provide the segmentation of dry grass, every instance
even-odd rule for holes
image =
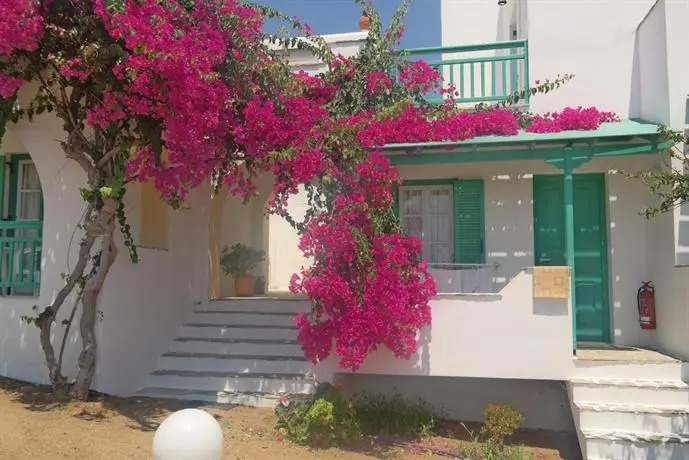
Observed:
[[[159,423],[170,413],[194,405],[176,401],[141,398],[122,398],[98,396],[87,402],[59,401],[45,388],[0,378],[0,458],[4,460],[53,460],[57,459],[130,460],[149,459],[153,434]],[[225,439],[225,460],[260,459],[289,460],[332,459],[444,459],[461,457],[461,453],[477,447],[467,440],[467,432],[456,424],[445,425],[441,436],[421,441],[408,441],[396,439],[367,439],[352,449],[312,450],[292,445],[280,439],[274,429],[273,410],[242,407],[203,407],[214,416],[223,428]],[[535,460],[573,458],[566,454],[568,442],[555,436],[532,432],[523,434],[519,441],[531,446],[528,450],[533,454]]]

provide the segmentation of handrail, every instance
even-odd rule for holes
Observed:
[[[426,55],[430,57],[427,63],[440,72],[447,86],[453,86],[456,91],[454,99],[458,104],[467,103],[501,102],[519,95],[528,105],[530,94],[528,40],[514,40],[501,42],[466,45],[443,46],[407,49],[399,51],[400,56],[411,58],[420,58]],[[443,95],[436,93],[426,95],[427,101],[441,104],[445,99]],[[456,56],[463,53],[470,53],[470,56]]]
[[[2,220],[0,224],[0,294],[5,295],[37,295],[40,285],[40,272],[42,245],[42,232],[43,222],[39,220]]]
[[[408,55],[429,54],[443,53],[447,54],[452,53],[493,50],[519,48],[527,45],[527,40],[515,40],[509,41],[465,45],[439,46],[433,47],[413,48],[400,50],[400,54]]]
[[[0,220],[0,230],[11,229],[38,229],[42,228],[43,221],[39,220]]]

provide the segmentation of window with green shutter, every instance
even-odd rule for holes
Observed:
[[[485,233],[484,199],[484,184],[482,179],[474,180],[456,180],[453,184],[454,218],[454,262],[462,264],[481,264],[485,263],[484,243]]]
[[[484,243],[484,189],[483,180],[479,179],[463,180],[441,179],[439,180],[413,180],[405,181],[403,187],[394,191],[395,210],[407,232],[421,236],[424,241],[424,258],[432,263],[485,264]]]
[[[0,275],[0,295],[23,296],[38,296],[40,283],[43,219],[43,199],[40,181],[36,168],[28,154],[13,154],[9,156],[0,156],[0,265],[2,269]]]

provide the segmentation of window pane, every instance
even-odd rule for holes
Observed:
[[[33,163],[21,163],[21,177],[20,190],[41,190],[40,182],[36,168]]]
[[[17,218],[27,220],[40,220],[41,198],[41,191],[21,191],[19,198],[19,213]]]
[[[448,243],[451,241],[450,222],[449,216],[445,215],[434,215],[436,216],[431,216],[430,221],[429,237],[431,241],[435,242],[439,242]]]
[[[404,219],[403,225],[407,233],[420,237],[422,237],[423,233],[423,219],[420,217],[409,216],[405,216]]]
[[[451,208],[450,199],[450,195],[449,190],[443,189],[436,189],[431,191],[430,206],[431,213],[441,213],[445,214],[450,212]]]
[[[405,215],[412,214],[421,214],[422,210],[422,192],[419,190],[405,190],[403,196],[403,212]]]
[[[451,252],[449,244],[433,244],[430,248],[429,263],[451,263]]]

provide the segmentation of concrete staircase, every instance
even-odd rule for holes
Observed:
[[[215,403],[257,406],[274,406],[283,395],[294,397],[305,397],[313,393],[315,386],[312,365],[304,357],[297,339],[297,331],[293,319],[296,313],[306,309],[308,305],[304,300],[256,298],[211,301],[208,305],[197,307],[182,327],[177,338],[172,341],[168,351],[160,356],[157,369],[148,376],[145,387],[136,394],[143,396],[179,399]]]
[[[568,384],[568,389],[572,411],[579,438],[583,458],[589,460],[611,459],[620,460],[664,460],[689,459],[689,385],[684,382],[683,369],[686,364],[675,360],[661,362],[577,361],[575,376]]]

